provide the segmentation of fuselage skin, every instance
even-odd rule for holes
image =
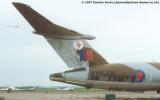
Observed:
[[[84,86],[88,88],[97,88],[113,90],[117,90],[136,91],[155,90],[159,91],[160,89],[160,77],[159,79],[160,73],[160,63],[127,63],[123,64],[107,64],[92,66],[89,67],[89,69],[85,68],[79,68],[67,71],[62,73],[52,74],[50,77],[51,80],[56,81]]]

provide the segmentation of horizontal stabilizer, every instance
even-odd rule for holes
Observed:
[[[59,35],[49,34],[45,34],[38,32],[34,31],[33,33],[36,34],[40,34],[41,35],[42,34],[46,37],[54,38],[58,39],[71,40],[78,40],[82,39],[91,40],[95,39],[95,37],[90,35],[83,35],[71,36],[73,35],[70,36],[66,35],[68,36],[64,35]]]
[[[94,36],[86,35],[82,34],[77,32],[63,27],[55,24],[50,21],[34,10],[29,6],[21,3],[18,3],[14,2],[13,4],[17,9],[25,18],[31,25],[36,31],[34,33],[46,36],[46,37],[55,38],[61,39],[72,40],[84,39],[91,40],[96,38]]]
[[[90,40],[95,39],[95,37],[88,35],[82,34],[77,32],[63,27],[55,24],[50,21],[34,10],[29,6],[25,4],[14,2],[13,4],[16,8],[30,24],[35,30],[33,33],[43,35],[44,37],[57,53],[67,65],[69,67],[74,68],[83,67],[85,61],[89,63],[89,66],[92,66],[102,64],[108,64],[108,62],[97,52],[92,48],[86,40]]]

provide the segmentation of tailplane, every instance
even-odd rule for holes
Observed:
[[[82,66],[84,61],[88,62],[90,66],[102,64],[108,64],[108,62],[91,47],[86,40],[92,40],[96,38],[94,36],[86,35],[79,33],[69,29],[63,27],[55,24],[50,21],[31,8],[30,6],[20,3],[18,3],[14,2],[13,4],[17,9],[24,17],[35,30],[33,33],[41,35],[43,35],[45,38],[50,44],[62,59],[67,65],[69,67],[78,68]]]

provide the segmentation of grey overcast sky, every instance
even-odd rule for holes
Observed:
[[[81,4],[81,0],[16,0],[16,2],[21,2],[29,5],[43,15],[53,22],[57,24],[74,30],[82,33],[96,36],[98,38],[95,40],[89,41],[93,47],[111,63],[122,62],[160,62],[160,5],[108,5],[98,4],[86,5]],[[48,77],[51,73],[60,72],[64,71],[68,69],[67,67],[51,47],[42,36],[32,34],[33,29],[13,6],[12,4],[13,0],[3,0],[0,4],[0,85],[5,86],[17,86],[34,85],[45,86],[66,85],[61,83],[51,82]],[[18,24],[19,28],[9,27],[7,26],[13,26]]]

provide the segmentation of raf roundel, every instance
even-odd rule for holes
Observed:
[[[131,81],[134,82],[143,82],[145,78],[145,73],[141,70],[136,70],[135,72],[131,74]]]
[[[77,40],[75,41],[74,42],[74,48],[77,50],[81,50],[83,48],[83,44],[82,41],[78,40]]]

